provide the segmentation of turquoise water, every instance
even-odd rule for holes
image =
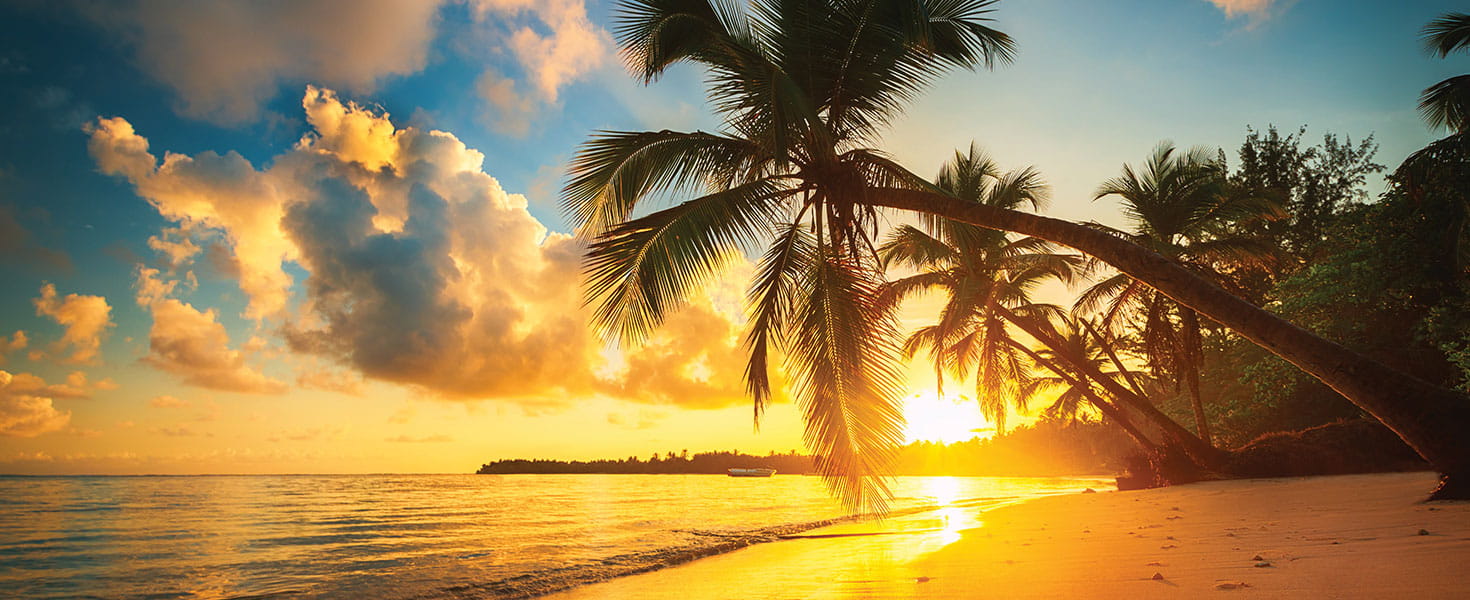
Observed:
[[[118,477],[0,477],[0,595],[28,598],[238,598],[242,597],[337,598],[495,598],[524,597],[771,539],[774,526],[809,524],[845,514],[816,477],[733,478],[715,475],[288,475],[280,476]],[[1095,479],[902,477],[895,484],[898,508],[996,504],[1107,484]]]

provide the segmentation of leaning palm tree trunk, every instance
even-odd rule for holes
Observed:
[[[1182,311],[1182,334],[1184,338],[1184,355],[1186,359],[1181,367],[1185,378],[1198,435],[1207,444],[1213,445],[1211,432],[1203,406],[1201,394],[1200,373],[1203,362],[1203,355],[1199,320],[1196,312],[1187,308]]]
[[[1464,432],[1470,429],[1470,395],[1432,384],[1322,338],[1236,296],[1160,256],[1131,243],[1072,222],[1037,215],[963,202],[942,194],[925,191],[888,188],[875,190],[869,196],[870,203],[890,208],[938,215],[980,226],[1035,236],[1082,251],[1145,283],[1174,300],[1227,327],[1310,374],[1386,425],[1442,474],[1441,485],[1430,498],[1470,498],[1470,445],[1463,441]]]
[[[1219,468],[1222,457],[1220,453],[1163,413],[1144,398],[1137,395],[1113,379],[1106,376],[1079,356],[1069,356],[1062,341],[1027,319],[1021,318],[1004,307],[997,306],[996,311],[1003,317],[1064,358],[1081,373],[1096,382],[1111,395],[1130,406],[1160,429],[1170,442],[1183,449],[1197,465],[1207,468]]]
[[[1098,396],[1089,383],[1089,377],[1067,369],[1016,342],[1011,342],[1036,362],[1054,373],[1069,385],[1081,392],[1084,399],[1099,410],[1110,421],[1118,425],[1139,447],[1143,458],[1148,465],[1147,472],[1130,472],[1130,490],[1142,487],[1157,487],[1200,480],[1203,468],[1188,457],[1188,452],[1176,444],[1170,443],[1160,444],[1154,442],[1133,424],[1122,408]],[[1063,362],[1073,369],[1077,366],[1061,356]],[[1123,479],[1119,477],[1120,489],[1124,489]]]
[[[1100,334],[1090,321],[1082,321],[1082,324],[1088,333],[1095,337],[1099,346],[1135,394],[1141,397],[1146,396],[1132,371],[1126,367],[1114,348],[1112,342]]]
[[[1156,454],[1159,446],[1133,424],[1121,408],[1099,397],[1092,388],[1086,376],[1077,374],[1040,355],[1020,342],[1009,340],[1010,344],[1022,352],[1037,364],[1041,365],[1055,374],[1068,385],[1078,390],[1086,400],[1112,422],[1116,424],[1139,445],[1146,454]]]

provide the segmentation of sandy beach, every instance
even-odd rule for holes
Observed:
[[[1225,481],[1134,492],[1109,491],[1049,497],[983,512],[959,505],[875,525],[846,525],[807,532],[820,535],[884,531],[892,535],[795,539],[764,544],[675,567],[592,585],[551,596],[558,599],[895,598],[1177,598],[1245,596],[1263,598],[1464,598],[1470,593],[1470,503],[1422,503],[1436,479],[1431,472]]]

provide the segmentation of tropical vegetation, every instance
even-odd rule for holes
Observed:
[[[675,63],[694,62],[707,70],[710,102],[724,120],[720,132],[601,132],[593,135],[574,158],[563,204],[589,242],[585,263],[595,325],[610,338],[634,344],[743,253],[760,256],[749,296],[747,385],[758,418],[771,396],[771,364],[783,364],[805,418],[807,442],[832,488],[856,507],[883,508],[884,482],[902,438],[900,354],[927,351],[941,376],[974,377],[990,414],[1026,398],[1037,380],[1022,358],[1089,392],[1080,396],[1116,424],[1144,421],[1134,439],[1155,464],[1185,461],[1202,473],[1230,464],[1208,442],[1209,407],[1197,382],[1211,377],[1211,351],[1254,344],[1306,373],[1382,423],[1444,474],[1441,496],[1470,496],[1470,446],[1461,438],[1470,421],[1470,398],[1443,379],[1412,372],[1325,330],[1289,320],[1294,277],[1329,277],[1317,267],[1342,263],[1364,239],[1333,238],[1361,209],[1355,183],[1372,162],[1361,146],[1324,144],[1325,164],[1340,172],[1270,172],[1277,165],[1241,156],[1251,168],[1231,176],[1223,158],[1163,147],[1143,167],[1103,184],[1097,196],[1122,198],[1135,226],[1128,232],[1045,217],[1023,209],[1040,209],[1039,175],[1028,169],[1004,175],[973,151],[961,155],[931,183],[874,148],[886,126],[935,78],[957,68],[986,68],[1011,60],[1016,42],[992,26],[995,0],[750,0],[627,0],[621,3],[616,34],[633,73],[649,84]],[[1467,151],[1457,136],[1414,156],[1395,173],[1381,208],[1404,237],[1394,259],[1412,259],[1421,231],[1440,254],[1426,284],[1440,295],[1413,299],[1430,307],[1421,339],[1453,365],[1465,360],[1465,193]],[[1080,261],[1045,242],[1079,250],[1117,272],[1091,291],[1071,322],[1057,308],[1033,303],[1028,292],[1039,280],[1075,278]],[[949,293],[935,324],[903,343],[892,308],[911,291],[932,288]],[[1160,381],[1186,391],[1197,434],[1170,417]],[[1098,352],[1068,349],[1079,323],[1109,361],[1101,364]],[[886,218],[915,214],[919,224],[884,233]],[[1272,233],[1292,239],[1283,261],[1271,257]],[[1291,207],[1302,208],[1298,229],[1269,222],[1289,218]],[[1032,348],[1009,328],[1014,327],[1045,348]],[[1332,186],[1349,188],[1349,200],[1331,196]],[[1097,327],[1086,313],[1104,308]],[[1126,374],[1141,363],[1149,376]]]

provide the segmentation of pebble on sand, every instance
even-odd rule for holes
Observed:
[[[1161,581],[1165,580],[1165,578],[1161,573],[1157,572],[1152,576],[1152,578],[1150,579],[1157,581]]]

